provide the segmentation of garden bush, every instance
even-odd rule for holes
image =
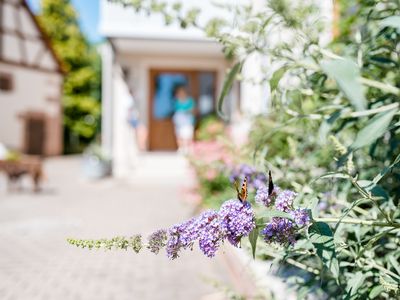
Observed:
[[[231,200],[223,203],[220,210],[207,212],[198,217],[171,228],[163,234],[162,245],[177,250],[191,248],[197,239],[205,255],[213,256],[215,248],[226,239],[235,247],[243,236],[248,236],[254,256],[263,259],[272,259],[284,266],[292,265],[302,271],[292,273],[286,279],[297,292],[300,299],[311,297],[323,299],[394,299],[399,297],[400,271],[400,167],[399,105],[400,95],[399,49],[400,33],[400,9],[398,1],[338,1],[341,18],[336,26],[339,33],[328,45],[320,42],[321,31],[327,30],[321,19],[317,7],[308,1],[293,2],[282,0],[271,0],[255,11],[252,6],[226,6],[234,16],[233,20],[212,19],[206,24],[198,24],[199,9],[185,10],[179,5],[172,5],[159,1],[117,1],[141,10],[163,14],[167,23],[178,21],[182,27],[196,26],[221,43],[227,58],[232,59],[232,67],[227,74],[218,105],[220,115],[225,116],[221,110],[224,99],[235,80],[249,80],[240,74],[243,66],[251,55],[260,55],[270,62],[260,83],[269,86],[271,97],[269,114],[255,117],[252,133],[247,146],[250,154],[244,160],[253,164],[252,173],[271,169],[275,184],[263,177],[260,185],[254,186],[255,197],[250,196],[249,201]],[[277,33],[286,38],[273,41],[269,37]],[[71,240],[75,244],[86,247],[89,242]],[[240,174],[235,176],[242,179],[253,175]]]

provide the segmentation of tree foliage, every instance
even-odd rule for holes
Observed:
[[[66,73],[63,90],[64,128],[65,152],[78,152],[94,138],[98,130],[100,113],[100,62],[98,54],[82,33],[79,26],[77,13],[69,0],[42,0],[41,5],[42,10],[38,18],[41,25],[49,36],[56,53],[61,60]]]

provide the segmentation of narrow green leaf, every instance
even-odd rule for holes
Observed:
[[[363,85],[359,82],[360,74],[359,68],[352,60],[348,59],[337,59],[335,60],[325,60],[321,62],[321,68],[325,73],[336,81],[340,89],[348,99],[353,106],[357,110],[364,110],[366,107],[366,101],[364,93],[364,89]]]
[[[391,171],[393,167],[400,163],[400,153],[395,159],[390,166],[383,169],[373,180],[373,181],[376,185],[387,173]]]
[[[320,179],[339,178],[344,179],[350,178],[348,177],[350,176],[346,174],[341,172],[329,172],[327,173],[322,175],[314,179],[311,183],[313,183],[319,180]]]
[[[400,275],[400,266],[399,262],[395,259],[393,255],[389,255],[388,258],[389,261],[398,274]]]
[[[334,241],[333,234],[328,224],[321,222],[314,222],[309,228],[310,241],[312,242],[317,251],[317,254],[320,258],[325,267],[329,270],[336,279],[339,277],[339,264],[338,260],[336,256],[336,251]]]
[[[370,193],[374,196],[376,197],[380,197],[384,199],[388,200],[389,197],[387,191],[373,181],[367,180],[358,180],[357,182],[359,186],[363,188],[366,191]]]
[[[347,283],[347,289],[346,287],[347,293],[347,297],[350,298],[355,295],[356,295],[358,290],[361,286],[365,280],[366,277],[365,276],[362,272],[356,272],[350,279]]]
[[[222,111],[222,109],[223,103],[232,86],[236,76],[241,70],[242,68],[243,62],[237,62],[231,69],[225,78],[222,90],[219,97],[217,104],[217,111],[218,115],[222,117],[224,119],[226,119],[226,117]]]
[[[382,27],[393,27],[400,31],[400,16],[390,16],[386,18],[381,20],[379,25]]]
[[[333,125],[337,119],[339,119],[342,113],[340,110],[338,110],[331,114],[330,115],[330,116],[322,122],[318,132],[319,140],[320,138],[322,144],[326,144],[327,140],[327,136],[328,137]]]
[[[372,299],[373,299],[379,296],[384,290],[384,288],[382,286],[378,285],[373,288],[372,289],[369,294],[369,298]]]
[[[258,227],[256,227],[250,232],[249,236],[249,240],[251,245],[252,250],[252,254],[254,260],[255,258],[256,248],[257,240],[259,235],[259,231]]]
[[[275,71],[272,76],[269,82],[271,91],[275,90],[278,86],[281,79],[286,72],[287,71],[287,67],[286,66],[282,66],[282,67]]]
[[[373,117],[364,128],[359,131],[354,142],[350,147],[353,150],[355,150],[373,143],[385,133],[398,109],[394,109],[384,112]]]
[[[315,217],[317,216],[318,208],[319,199],[317,198],[312,198],[308,204],[306,206],[311,212],[311,217]]]

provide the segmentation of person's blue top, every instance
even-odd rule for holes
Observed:
[[[174,107],[175,112],[188,112],[194,109],[195,104],[193,99],[190,97],[189,97],[184,101],[180,101],[176,99],[175,98]]]

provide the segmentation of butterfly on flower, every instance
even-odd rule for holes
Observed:
[[[268,190],[268,196],[269,196],[273,193],[274,189],[274,185],[273,183],[271,171],[269,169],[268,176],[269,174]]]
[[[247,200],[248,193],[247,186],[247,178],[245,177],[240,190],[239,189],[239,184],[236,180],[234,184],[237,192],[237,196],[240,201],[242,202],[246,202]]]

